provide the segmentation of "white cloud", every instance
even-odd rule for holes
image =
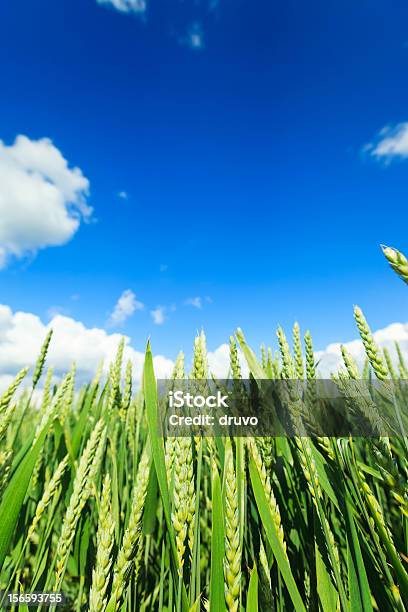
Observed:
[[[144,304],[137,300],[136,296],[132,290],[128,289],[122,293],[117,302],[109,318],[108,325],[111,326],[118,326],[123,324],[129,317],[133,315],[135,311],[144,309]]]
[[[86,204],[86,198],[89,192],[89,182],[79,168],[70,168],[67,161],[49,139],[31,140],[27,136],[19,135],[13,145],[7,146],[0,139],[0,268],[5,267],[12,257],[20,258],[26,255],[33,255],[40,249],[50,246],[57,246],[68,242],[78,230],[81,220],[91,217],[92,209]]]
[[[150,311],[153,321],[156,325],[161,325],[164,323],[165,319],[165,307],[161,306],[158,306],[157,308]]]
[[[213,351],[208,351],[208,363],[210,371],[218,378],[220,379],[228,377],[230,370],[230,349],[228,344],[224,343]],[[243,378],[247,377],[249,373],[248,367],[245,359],[241,351],[238,348],[238,354],[241,367],[241,371]]]
[[[117,194],[119,198],[124,200],[128,200],[129,197],[127,192],[125,191],[121,191]]]
[[[408,364],[408,323],[393,323],[386,327],[375,332],[374,337],[376,342],[380,348],[387,348],[394,363],[396,364],[398,360],[394,342],[398,342],[402,353]],[[320,377],[327,378],[344,366],[340,348],[340,343],[332,343],[326,347],[326,349],[315,353],[316,360],[319,360],[318,371]],[[219,378],[223,378],[227,376],[229,371],[229,344],[222,344],[212,352],[208,352],[208,359],[210,370]],[[365,352],[361,340],[356,339],[347,343],[343,343],[347,349],[356,361],[360,368],[364,367],[365,359]],[[239,350],[239,357],[241,365],[243,377],[248,376],[248,368],[245,359]]]
[[[35,365],[40,348],[48,330],[52,327],[54,331],[47,360],[48,365],[54,367],[56,376],[60,377],[70,369],[74,360],[77,365],[78,379],[81,384],[93,378],[101,359],[104,360],[104,372],[108,371],[109,363],[113,360],[122,335],[118,333],[111,333],[99,328],[87,328],[80,322],[70,317],[58,314],[47,324],[34,314],[25,312],[13,312],[8,306],[0,304],[0,392],[9,385],[15,375],[22,367]],[[374,333],[374,337],[379,346],[389,350],[392,358],[396,363],[397,357],[394,342],[398,342],[404,356],[408,362],[408,323],[394,323]],[[323,351],[316,352],[316,358],[320,360],[318,370],[321,377],[328,377],[342,366],[340,344],[336,343],[330,345]],[[208,361],[210,369],[218,378],[225,378],[229,372],[229,345],[225,343],[208,352]],[[144,353],[133,348],[129,342],[129,338],[125,336],[125,344],[124,359],[132,361],[135,384],[140,382],[144,363]],[[171,375],[174,364],[172,360],[162,355],[154,356],[156,378],[165,378]],[[361,368],[364,364],[365,355],[361,341],[357,339],[344,344]],[[248,376],[248,368],[240,350],[239,355],[243,377]]]
[[[0,374],[0,394],[4,392],[10,385],[12,382],[14,378],[14,376],[6,374]]]
[[[408,361],[408,323],[394,323],[374,333],[374,338],[377,344],[382,348],[387,348],[393,361],[397,362],[397,356],[394,342],[398,342],[404,356]],[[318,371],[320,376],[325,377],[329,377],[331,373],[337,371],[343,364],[340,347],[340,343],[334,343],[327,346],[325,350],[316,353],[316,357],[319,361]],[[357,339],[344,344],[361,369],[363,367],[366,357],[363,345],[361,340]]]
[[[93,377],[102,358],[103,359],[106,373],[110,363],[114,358],[121,335],[117,333],[108,334],[105,330],[98,328],[87,328],[80,322],[62,315],[56,315],[46,326],[37,315],[25,312],[14,312],[7,306],[0,304],[0,388],[6,387],[21,368],[35,364],[40,348],[48,330],[52,328],[54,332],[47,361],[49,365],[54,367],[56,375],[60,376],[70,369],[74,361],[76,362],[79,382],[84,382]],[[140,382],[144,360],[144,353],[136,350],[129,345],[129,338],[125,337],[126,344],[123,359],[132,361],[135,382]],[[171,374],[173,367],[173,361],[158,354],[153,361],[157,378],[165,378]]]
[[[202,307],[202,298],[198,296],[197,297],[189,298],[185,301],[186,306],[187,305],[190,305],[198,309],[201,309]]]
[[[397,126],[386,126],[380,131],[375,142],[370,144],[365,147],[365,150],[370,152],[370,155],[378,159],[383,159],[388,162],[395,158],[403,159],[408,158],[408,122],[404,122],[396,125]]]
[[[97,4],[105,4],[110,5],[117,10],[121,12],[127,13],[144,14],[147,8],[147,4],[146,0],[97,0]]]

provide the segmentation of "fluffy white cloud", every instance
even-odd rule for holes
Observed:
[[[398,358],[394,342],[397,342],[408,365],[408,323],[393,323],[386,327],[375,332],[374,337],[376,342],[380,348],[386,348],[389,352],[392,360],[396,365]],[[319,362],[318,368],[319,376],[323,378],[329,378],[330,374],[336,372],[343,364],[340,347],[340,343],[329,344],[326,349],[315,353],[316,358]],[[210,370],[219,378],[225,378],[229,372],[229,344],[222,344],[213,351],[208,353],[208,359]],[[361,368],[364,366],[365,358],[365,352],[361,340],[356,339],[347,343],[343,343]],[[243,377],[248,376],[248,368],[244,357],[239,350],[239,356]]]
[[[77,364],[78,380],[83,383],[93,377],[101,360],[103,359],[106,373],[116,353],[117,347],[122,335],[118,333],[109,333],[99,328],[87,328],[80,322],[70,317],[57,314],[47,325],[35,314],[24,312],[14,312],[7,306],[0,304],[0,391],[7,387],[21,368],[35,364],[40,348],[48,330],[52,328],[54,332],[48,355],[48,365],[55,367],[55,374],[59,377],[70,369],[74,360]],[[408,323],[394,323],[374,333],[374,337],[379,346],[388,349],[394,361],[398,360],[394,342],[398,343],[408,363]],[[318,370],[321,377],[328,377],[342,366],[340,343],[329,344],[325,350],[315,353],[319,362]],[[225,343],[207,354],[210,370],[219,378],[225,378],[229,372],[229,345]],[[144,360],[144,352],[135,350],[129,343],[129,338],[125,337],[126,344],[123,357],[132,361],[135,384],[140,383]],[[174,365],[173,360],[158,354],[154,359],[154,365],[157,378],[165,378],[171,375]],[[361,368],[366,360],[361,340],[354,340],[344,344]],[[242,354],[239,350],[239,357],[244,378],[248,374],[248,367]]]
[[[106,372],[110,361],[114,359],[118,344],[123,335],[116,333],[108,334],[105,330],[98,328],[87,328],[80,322],[66,316],[57,315],[46,325],[34,314],[23,312],[13,312],[8,306],[0,305],[0,387],[4,388],[21,368],[34,365],[47,331],[52,328],[54,332],[49,351],[48,364],[55,368],[55,373],[59,376],[68,371],[75,360],[80,381],[89,380],[95,373],[99,363],[103,358]],[[144,353],[136,350],[128,344],[130,339],[126,337],[124,359],[132,361],[135,382],[140,382],[144,360]],[[174,365],[172,361],[164,356],[159,355],[153,358],[157,378],[164,378],[170,375]]]
[[[165,319],[165,307],[161,306],[158,306],[157,308],[150,311],[150,313],[154,323],[157,325],[161,325],[164,323]]]
[[[82,219],[89,218],[93,210],[85,202],[89,191],[89,182],[79,168],[70,168],[67,161],[49,139],[31,140],[25,136],[19,135],[13,145],[7,146],[0,139],[0,268],[5,267],[10,257],[21,257],[28,254],[34,254],[40,249],[50,246],[62,245],[71,239],[77,231]]]
[[[384,348],[388,350],[393,361],[397,362],[397,355],[395,345],[397,341],[403,354],[408,362],[408,323],[394,323],[374,333],[374,338],[379,347]],[[327,346],[325,350],[316,353],[316,357],[319,361],[318,370],[321,377],[328,377],[334,372],[343,365],[340,347],[340,343],[334,343]],[[361,340],[357,339],[343,344],[345,346],[361,368],[364,364],[366,356]]]
[[[208,351],[208,363],[210,371],[219,379],[226,378],[229,376],[230,370],[230,350],[228,344],[224,343],[213,351]],[[247,364],[242,352],[238,350],[239,359],[241,367],[241,373],[244,378],[248,376],[249,372]]]
[[[136,296],[132,290],[126,289],[119,298],[110,316],[108,323],[109,326],[118,326],[123,324],[135,311],[144,309],[144,304],[137,300]]]
[[[394,158],[399,158],[401,159],[408,158],[408,122],[404,122],[393,127],[389,126],[384,127],[379,133],[375,142],[368,145],[364,148],[374,157],[378,159],[385,159],[386,161],[390,161]]]
[[[147,8],[147,4],[146,0],[97,0],[97,4],[105,4],[110,5],[120,12],[129,13],[143,14]]]

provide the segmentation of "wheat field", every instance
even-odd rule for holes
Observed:
[[[47,367],[47,350],[53,334],[48,334],[33,371],[23,370],[0,399],[0,590],[22,594],[14,609],[29,610],[22,595],[35,592],[63,592],[66,610],[113,611],[119,610],[184,612],[213,611],[345,611],[357,612],[406,610],[408,606],[408,538],[407,437],[401,436],[347,437],[159,437],[158,432],[158,402],[151,347],[147,346],[141,388],[132,390],[132,365],[123,361],[123,341],[106,377],[100,368],[92,381],[78,389],[75,366],[55,385],[52,369]],[[277,334],[278,355],[263,347],[259,356],[248,346],[241,329],[230,340],[230,378],[241,379],[240,350],[254,379],[315,379],[318,375],[310,332],[303,334],[295,323],[291,340],[279,327]],[[356,306],[354,316],[367,358],[361,371],[343,346],[344,366],[337,376],[338,381],[374,379],[397,383],[408,378],[408,371],[401,352],[396,364],[376,344],[362,311]],[[195,337],[193,365],[186,372],[183,353],[177,358],[172,378],[210,379],[204,332]],[[383,246],[384,253],[396,273],[408,283],[408,261],[398,250]],[[354,398],[357,409],[375,421],[363,394]]]

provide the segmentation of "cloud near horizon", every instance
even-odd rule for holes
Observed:
[[[86,203],[89,192],[89,181],[78,167],[71,168],[59,149],[49,139],[31,140],[27,136],[19,135],[10,147],[0,140],[0,269],[6,267],[12,259],[33,256],[41,249],[52,246],[60,246],[71,240],[77,231],[82,220],[89,220],[93,209]]]
[[[22,367],[34,365],[47,332],[52,328],[54,332],[47,359],[47,365],[54,367],[56,376],[60,377],[70,370],[73,362],[77,363],[78,383],[84,383],[93,377],[101,360],[104,360],[104,372],[108,371],[109,364],[114,358],[119,342],[123,335],[118,333],[110,333],[98,327],[88,328],[78,320],[57,313],[47,325],[35,314],[19,311],[13,312],[9,306],[0,304],[0,391],[5,389]],[[388,348],[395,363],[397,359],[394,342],[398,342],[404,356],[408,361],[408,323],[394,323],[374,333],[374,337],[379,346]],[[318,369],[320,377],[328,377],[342,366],[342,362],[339,343],[332,343],[325,350],[314,353],[319,361]],[[229,370],[229,345],[225,343],[208,352],[209,369],[219,378],[227,377]],[[131,346],[129,337],[125,336],[124,360],[132,360],[134,384],[139,384],[142,376],[144,357],[144,352]],[[170,377],[174,364],[173,360],[163,355],[155,355],[154,366],[157,378]],[[362,342],[357,339],[344,344],[360,366],[364,365],[365,357]],[[241,352],[240,359],[243,377],[248,376],[248,369]]]
[[[398,362],[398,357],[395,344],[397,342],[406,361],[408,364],[408,323],[400,323],[396,322],[391,324],[384,328],[374,332],[374,338],[379,347],[388,350],[394,364]],[[322,378],[329,378],[332,373],[334,373],[344,366],[341,354],[341,343],[331,343],[323,350],[315,351],[315,357],[318,362],[318,375]],[[219,378],[227,377],[229,370],[229,344],[222,344],[212,352],[208,353],[210,370]],[[362,370],[365,362],[366,356],[362,342],[359,338],[348,342],[342,342]],[[240,360],[243,376],[248,375],[248,367],[241,353]]]
[[[391,324],[384,328],[377,331],[373,334],[375,340],[378,346],[389,351],[392,361],[397,363],[397,353],[395,343],[397,342],[405,359],[408,360],[408,323],[396,323]],[[325,351],[319,351],[315,353],[317,360],[319,360],[318,370],[320,377],[329,377],[331,373],[339,369],[343,364],[341,353],[341,343],[332,343],[326,347]],[[366,356],[362,342],[359,338],[352,341],[343,343],[360,368],[363,368],[365,362]]]
[[[118,333],[108,333],[102,328],[88,328],[82,323],[70,317],[59,314],[55,315],[47,325],[35,314],[19,311],[13,312],[9,306],[0,304],[0,389],[4,389],[11,381],[19,370],[26,366],[34,366],[45,337],[49,329],[54,329],[46,364],[54,368],[56,376],[60,377],[70,370],[73,362],[77,364],[78,382],[83,383],[93,377],[102,359],[104,362],[104,372],[108,371],[109,364],[114,358],[119,342],[123,335]],[[130,359],[133,365],[133,376],[136,383],[140,383],[144,361],[144,352],[131,347],[129,337],[125,336],[124,360]],[[153,358],[156,375],[163,378],[171,374],[173,367],[173,361],[161,355],[157,355]]]

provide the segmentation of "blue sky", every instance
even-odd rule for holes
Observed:
[[[1,91],[0,100],[0,139],[9,148],[20,133],[34,142],[47,136],[72,167],[78,167],[91,186],[86,202],[93,210],[65,244],[10,258],[0,271],[0,303],[38,315],[44,320],[57,310],[89,326],[127,333],[140,348],[150,334],[156,351],[173,357],[179,348],[188,348],[197,329],[206,328],[209,346],[218,346],[240,325],[253,345],[274,341],[277,323],[290,330],[294,320],[311,329],[317,347],[355,337],[351,306],[360,304],[374,329],[407,319],[408,296],[404,285],[390,272],[378,248],[381,242],[408,251],[408,153],[373,154],[387,135],[378,132],[386,126],[396,126],[393,138],[408,119],[408,5],[403,1],[340,2],[325,1],[276,3],[264,0],[207,2],[150,0],[142,13],[124,12],[93,0],[23,0],[1,4],[0,14]],[[145,308],[139,308],[119,326],[109,320],[117,299],[128,289]],[[163,306],[164,323],[156,325],[150,312]],[[201,308],[185,303],[200,296]]]

